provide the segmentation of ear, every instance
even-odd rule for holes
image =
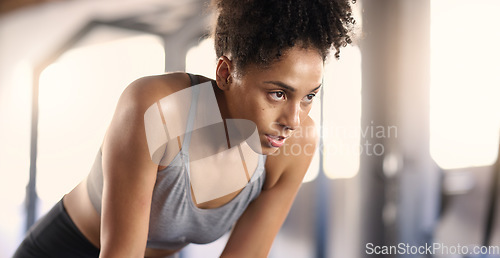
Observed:
[[[231,75],[233,71],[232,61],[230,60],[226,56],[222,56],[220,57],[219,57],[216,69],[216,80],[218,87],[222,90],[228,90],[231,83]]]

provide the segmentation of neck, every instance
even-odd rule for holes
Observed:
[[[212,84],[221,116],[226,134],[226,139],[229,147],[235,147],[228,144],[231,143],[235,145],[247,140],[255,128],[250,125],[244,121],[236,119],[237,120],[231,119],[235,117],[230,114],[228,106],[227,99],[225,94],[226,92],[218,87],[215,81],[212,81]]]
[[[217,102],[219,109],[219,111],[224,122],[225,119],[231,118],[230,114],[229,113],[227,102],[227,100],[225,96],[225,92],[218,87],[216,81],[214,80],[212,80],[212,85]]]

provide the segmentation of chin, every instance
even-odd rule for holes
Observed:
[[[266,148],[263,152],[263,155],[272,155],[277,154],[279,153],[278,149],[280,148],[268,148],[270,147]]]
[[[272,155],[277,153],[279,149],[278,147],[273,147],[268,145],[266,141],[266,143],[261,143],[262,153],[260,154],[267,155]]]

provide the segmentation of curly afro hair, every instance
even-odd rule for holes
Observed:
[[[285,51],[292,47],[297,46],[316,49],[325,60],[332,46],[336,49],[335,57],[340,58],[340,48],[352,43],[350,34],[355,21],[352,15],[350,2],[345,0],[216,0],[211,3],[217,10],[217,19],[213,33],[216,54],[218,58],[223,55],[230,56],[238,69],[243,70],[250,64],[266,67],[281,57]]]

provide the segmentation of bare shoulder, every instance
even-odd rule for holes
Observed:
[[[296,131],[275,154],[268,156],[266,163],[266,184],[264,185],[264,189],[273,187],[281,177],[291,177],[301,181],[307,170],[315,152],[319,137],[314,121],[309,116]]]
[[[159,75],[143,77],[136,80],[129,85],[123,92],[120,98],[121,105],[124,103],[129,104],[137,104],[136,108],[144,110],[157,101],[173,93],[186,88],[190,85],[189,77],[184,73],[179,72],[175,73],[170,73]]]
[[[102,150],[104,153],[109,146],[108,140],[114,138],[121,139],[116,142],[122,142],[127,141],[128,143],[145,144],[138,141],[143,141],[147,143],[147,153],[163,156],[163,149],[159,152],[161,145],[165,143],[166,139],[163,139],[158,132],[164,130],[162,125],[161,130],[157,130],[158,126],[154,116],[152,119],[148,114],[153,110],[157,111],[160,106],[158,104],[161,100],[191,86],[190,77],[185,73],[177,72],[139,78],[126,87],[120,97],[114,113],[114,115],[106,134],[103,144]],[[162,109],[162,113],[168,110],[176,110],[171,104],[170,107]],[[159,160],[152,160],[158,164]]]

